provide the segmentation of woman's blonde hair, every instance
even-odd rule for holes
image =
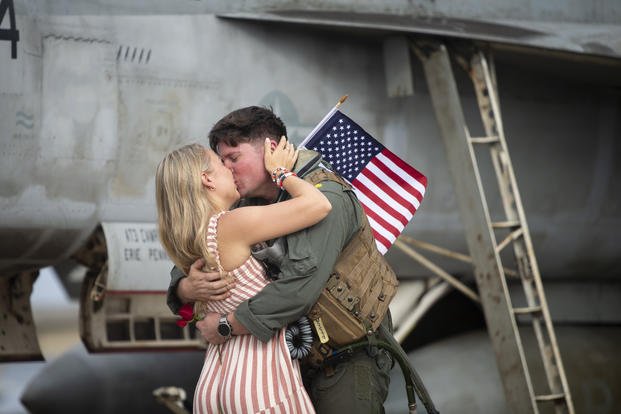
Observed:
[[[201,179],[202,172],[211,170],[207,149],[201,145],[194,143],[172,151],[158,164],[155,178],[159,237],[164,248],[175,265],[188,274],[190,265],[199,258],[204,257],[211,266],[214,262],[207,250],[207,230],[209,218],[218,211],[208,198]]]

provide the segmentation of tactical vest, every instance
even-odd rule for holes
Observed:
[[[319,343],[313,348],[336,348],[349,344],[375,332],[388,312],[389,304],[395,295],[398,284],[396,275],[377,248],[371,229],[365,214],[362,214],[363,218],[362,226],[345,247],[339,256],[327,283],[318,300],[307,316],[311,319]],[[333,172],[323,169],[318,169],[302,177],[315,185],[322,181],[330,180],[338,183],[347,188],[351,188],[350,184]]]

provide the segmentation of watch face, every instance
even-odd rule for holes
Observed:
[[[225,322],[220,322],[217,329],[218,329],[218,333],[222,336],[227,337],[231,335],[231,329],[229,324]]]

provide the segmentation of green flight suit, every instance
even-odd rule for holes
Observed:
[[[262,341],[267,341],[282,328],[306,314],[316,301],[329,277],[338,256],[343,248],[360,227],[363,211],[353,191],[331,181],[324,181],[319,189],[331,201],[332,209],[326,218],[314,226],[286,236],[286,253],[280,265],[280,273],[277,278],[254,297],[240,304],[234,316],[254,335]],[[384,412],[383,405],[388,393],[389,377],[392,361],[384,351],[361,349],[349,359],[336,365],[334,371],[328,375],[322,370],[305,370],[303,374],[306,386],[318,414],[332,414],[355,413],[360,414]],[[295,170],[305,173],[319,167],[319,155],[311,151],[301,151]],[[176,268],[171,271],[172,280],[168,293],[168,304],[175,314],[181,304],[176,295],[177,284],[184,275]],[[384,323],[390,324],[388,316]]]

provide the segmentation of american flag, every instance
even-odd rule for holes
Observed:
[[[371,225],[378,249],[383,255],[403,230],[419,207],[425,193],[427,178],[387,149],[363,129],[348,117],[334,108],[299,146],[320,152],[325,160],[330,163],[340,175],[351,183]]]

